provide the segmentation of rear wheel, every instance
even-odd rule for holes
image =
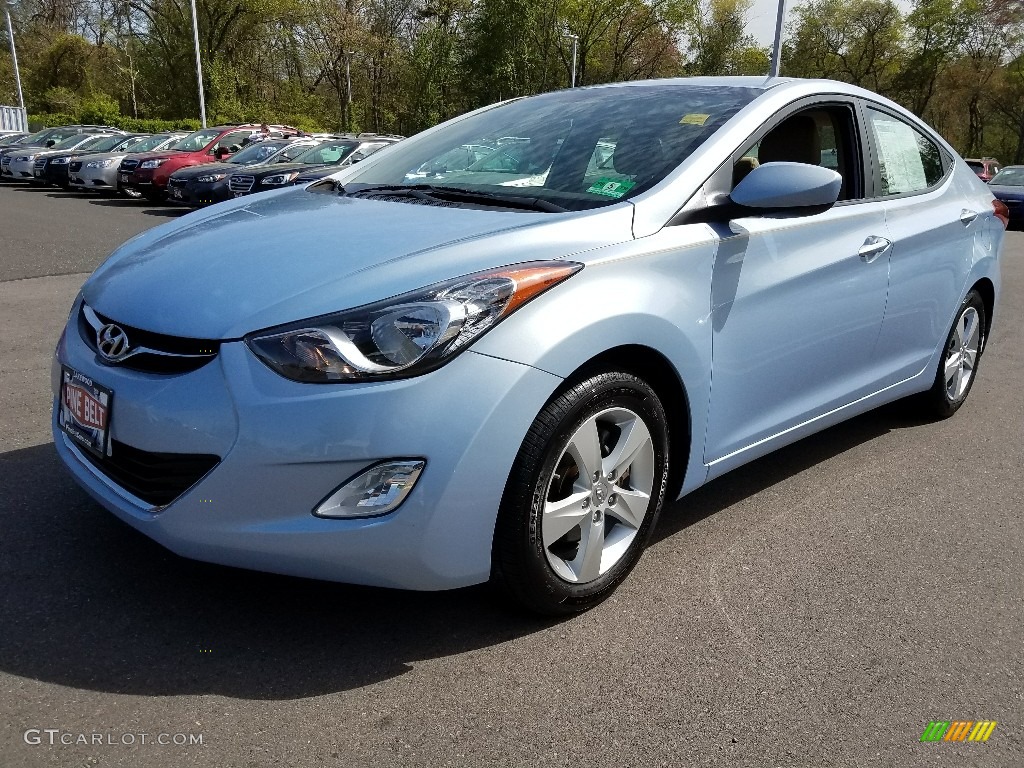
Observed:
[[[534,421],[512,469],[499,514],[493,550],[493,578],[515,601],[544,614],[566,614],[586,610],[606,598],[634,567],[648,539],[663,503],[668,474],[668,441],[665,412],[655,392],[641,379],[623,372],[607,372],[586,379],[550,402]]]
[[[975,380],[980,359],[986,343],[986,315],[984,302],[977,291],[972,290],[963,301],[953,325],[948,334],[932,388],[920,396],[920,404],[928,416],[939,419],[947,418],[953,415],[966,400]]]

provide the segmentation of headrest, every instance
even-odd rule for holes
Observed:
[[[766,135],[761,141],[758,152],[758,159],[761,164],[772,162],[796,162],[814,165],[821,165],[820,139],[815,121],[807,115],[796,115],[788,118]]]

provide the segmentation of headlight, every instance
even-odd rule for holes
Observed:
[[[556,261],[528,263],[472,274],[362,307],[264,331],[246,337],[245,342],[259,359],[279,374],[295,381],[320,383],[386,379],[415,376],[437,368],[528,301],[582,269],[583,264]]]
[[[33,160],[37,156],[34,154],[31,155],[21,156],[15,159],[18,162],[27,162]]]
[[[69,163],[69,158],[65,157],[61,157],[59,158],[55,158],[49,162],[52,164],[57,165],[65,164]]]
[[[97,160],[89,162],[84,166],[87,168],[106,168],[111,166],[115,161],[112,159],[107,159],[105,160]]]
[[[208,174],[196,177],[196,182],[201,183],[212,183],[223,180],[227,174],[225,173],[220,173],[218,174]]]
[[[166,162],[166,159],[152,159],[141,162],[140,168],[145,169],[153,169],[157,168],[165,162]]]
[[[295,172],[278,174],[266,177],[260,181],[260,185],[283,185],[288,183],[298,175],[298,171]]]

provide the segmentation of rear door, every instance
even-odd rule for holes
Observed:
[[[959,302],[973,254],[975,235],[985,219],[979,205],[969,204],[952,177],[953,162],[923,128],[876,104],[865,105],[865,116],[876,161],[873,174],[874,198],[882,203],[888,236],[891,241],[889,296],[875,356],[891,371],[884,384],[896,383],[921,372],[939,344],[944,340]]]

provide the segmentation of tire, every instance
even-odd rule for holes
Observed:
[[[635,566],[655,525],[664,501],[669,469],[669,445],[665,411],[655,392],[642,380],[626,372],[604,372],[583,380],[552,400],[535,419],[514,462],[498,514],[492,554],[492,581],[517,603],[533,611],[548,615],[564,615],[585,611],[609,596]]]
[[[951,417],[965,402],[975,381],[979,364],[986,342],[986,312],[984,302],[977,291],[971,290],[962,303],[944,344],[932,388],[919,396],[919,404],[925,416],[938,420]]]

